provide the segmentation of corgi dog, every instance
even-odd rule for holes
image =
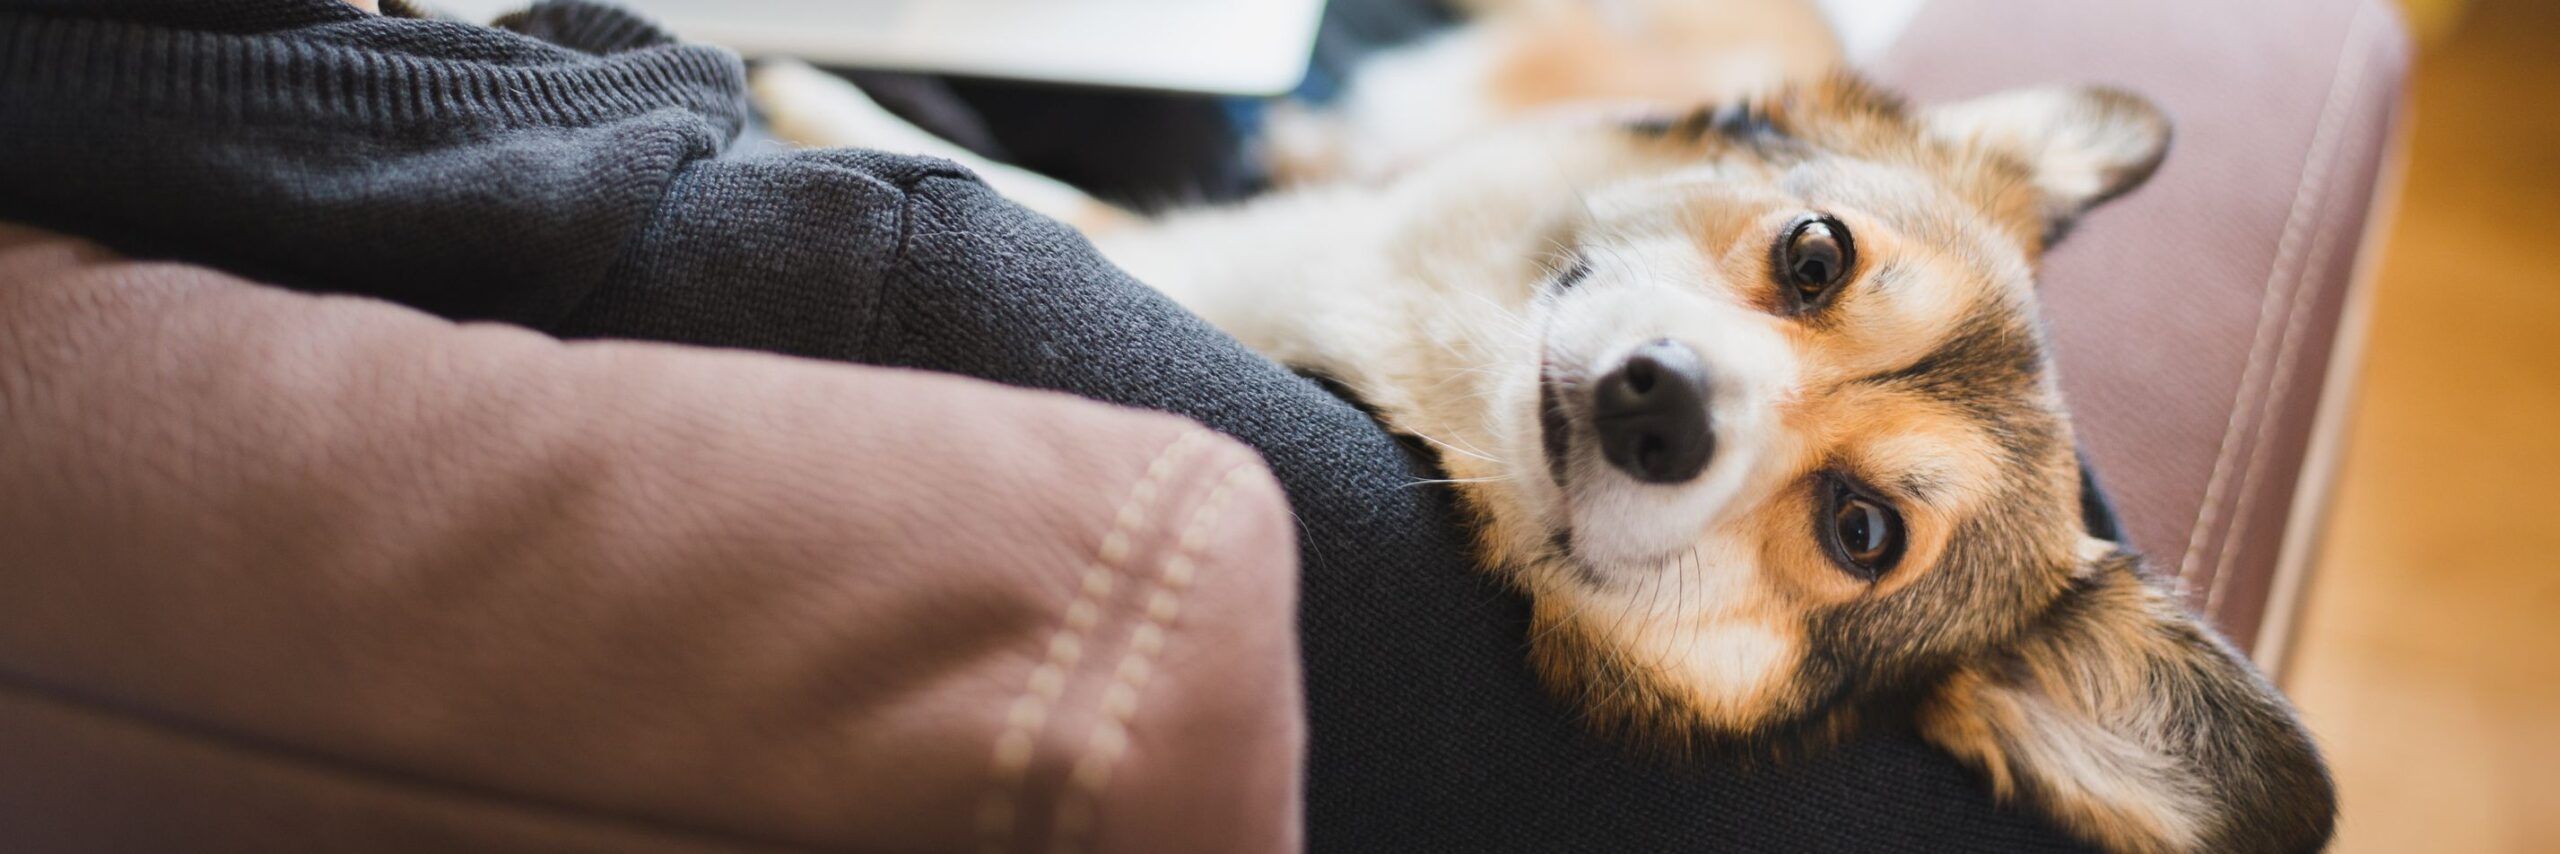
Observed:
[[[959,156],[1001,188],[1082,228],[1112,261],[1275,360],[1340,382],[1391,427],[1430,444],[1477,527],[1481,563],[1531,598],[1535,669],[1603,724],[1673,749],[1716,747],[1780,753],[1818,748],[1874,720],[1899,719],[1980,772],[1998,797],[2036,809],[2085,841],[2124,851],[2298,851],[2323,846],[2334,826],[2334,792],[2320,754],[2285,699],[2235,651],[2145,576],[2139,557],[2083,533],[2072,427],[2051,370],[2035,296],[2038,259],[2086,210],[2140,186],[2164,157],[2171,130],[2160,109],[2121,90],[2058,85],[1921,108],[1846,73],[1798,75],[1758,96],[1701,108],[1610,114],[1543,109],[1566,99],[1451,92],[1481,102],[1447,128],[1384,132],[1393,109],[1312,117],[1307,126],[1332,139],[1286,189],[1237,205],[1138,217],[1107,209],[1067,187],[905,136],[848,85],[802,66],[768,64],[753,89],[780,134],[808,145],[888,146]],[[1500,15],[1567,15],[1591,5],[1557,0],[1506,7],[1403,59],[1402,73],[1487,88],[1520,50],[1596,63],[1662,58],[1539,43],[1536,33],[1590,39],[1606,25],[1522,27]],[[1378,158],[1338,157],[1343,147],[1383,138],[1447,140]],[[1613,104],[1644,93],[1603,91]]]

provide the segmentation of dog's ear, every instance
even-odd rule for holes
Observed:
[[[1978,145],[2006,153],[2022,165],[2039,199],[2039,242],[2048,245],[2062,236],[2081,213],[2142,185],[2160,165],[2170,144],[2171,124],[2163,111],[2142,97],[2111,88],[2062,86],[2014,90],[1927,108],[1922,121],[1930,134],[1959,145]]]
[[[2136,573],[2137,557],[2114,550],[2088,560],[2064,597],[2017,644],[1959,669],[1922,704],[1919,721],[1925,737],[1983,771],[2001,799],[2021,799],[2092,842],[2124,851],[2299,852],[2319,849],[2332,833],[2335,809],[2333,786],[2315,746],[2284,699],[2236,653]]]

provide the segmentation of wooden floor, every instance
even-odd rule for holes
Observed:
[[[2441,41],[2425,46],[2416,74],[2414,126],[2406,188],[2382,261],[2366,368],[2335,504],[2286,683],[2326,749],[2341,783],[2344,815],[2339,852],[2560,851],[2560,4],[2541,0],[2484,0]]]

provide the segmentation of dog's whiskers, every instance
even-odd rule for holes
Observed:
[[[1474,458],[1486,462],[1500,465],[1503,461],[1470,446],[1464,447],[1441,440],[1415,430],[1407,428],[1404,432],[1443,450]]]
[[[1506,474],[1463,478],[1414,479],[1407,482],[1407,487],[1433,485],[1444,485],[1503,482],[1515,479],[1515,475],[1507,473]]]

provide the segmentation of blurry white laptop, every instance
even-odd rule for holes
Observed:
[[[791,55],[822,64],[1235,95],[1272,95],[1294,88],[1306,72],[1323,0],[622,0],[693,40],[725,45],[750,56]],[[531,0],[427,0],[427,4],[481,22],[528,4]]]

